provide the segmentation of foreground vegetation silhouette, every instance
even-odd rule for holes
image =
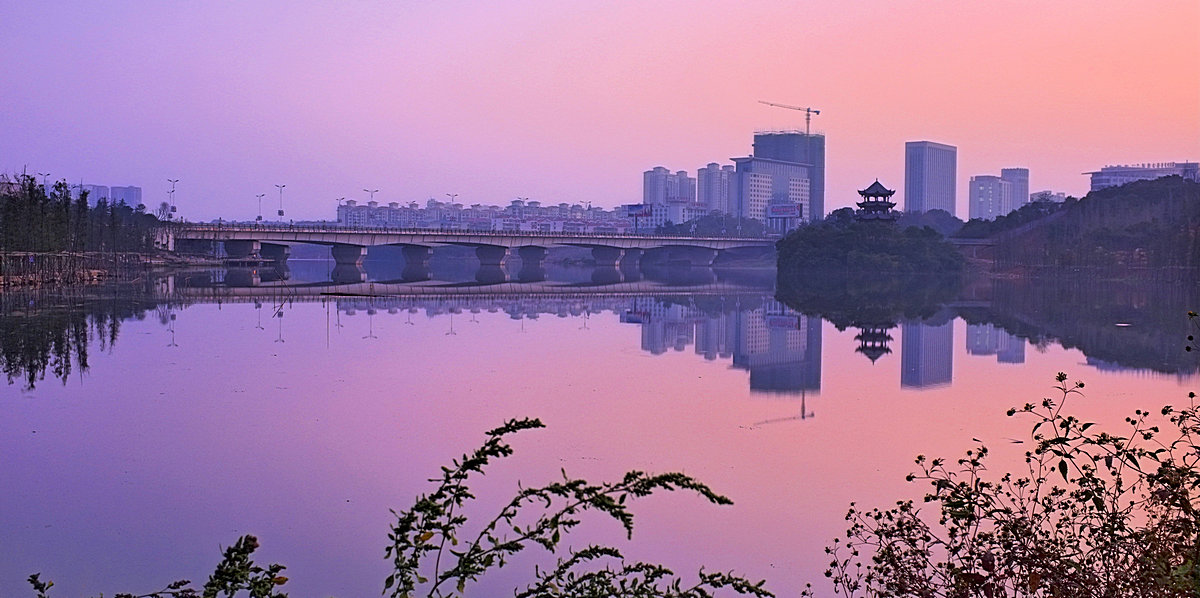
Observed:
[[[562,480],[538,487],[520,487],[515,497],[481,527],[469,527],[464,511],[475,498],[467,484],[495,460],[514,453],[506,438],[518,432],[545,427],[538,419],[514,419],[488,432],[485,443],[444,467],[432,493],[419,496],[411,508],[394,512],[396,519],[390,530],[385,555],[393,561],[393,571],[384,581],[384,593],[394,598],[422,596],[440,598],[462,596],[488,572],[505,566],[514,555],[528,548],[540,547],[557,557],[554,567],[534,570],[527,588],[513,590],[517,597],[590,597],[627,596],[677,598],[703,598],[713,596],[717,590],[762,598],[774,596],[762,585],[731,573],[700,571],[694,580],[688,583],[660,564],[626,561],[615,547],[592,545],[582,549],[560,549],[560,543],[588,511],[606,515],[620,523],[631,538],[635,518],[626,503],[662,491],[687,490],[714,504],[727,506],[733,502],[683,473],[650,474],[638,471],[627,472],[619,481],[595,484],[563,474]],[[282,565],[257,566],[251,558],[259,543],[254,536],[244,536],[225,551],[223,559],[203,587],[195,590],[188,580],[179,580],[158,591],[142,595],[116,594],[114,598],[204,598],[233,597],[243,592],[252,598],[285,598],[279,588],[287,582]],[[48,598],[52,583],[35,574],[28,579],[40,598]]]
[[[1137,597],[1146,596],[1192,597],[1200,595],[1200,414],[1193,391],[1183,407],[1164,406],[1159,414],[1166,422],[1158,425],[1153,414],[1139,409],[1125,421],[1129,428],[1121,433],[1102,432],[1063,410],[1065,402],[1082,393],[1083,382],[1070,383],[1063,372],[1057,375],[1057,396],[1010,410],[1009,415],[1031,417],[1033,422],[1023,471],[989,475],[987,447],[981,446],[954,462],[917,456],[918,471],[907,479],[931,485],[922,501],[934,508],[925,512],[911,500],[897,502],[893,508],[864,510],[852,505],[847,515],[850,528],[826,550],[832,557],[827,573],[837,592],[846,596],[994,597],[1003,596]],[[1190,333],[1186,351],[1194,351],[1198,315],[1189,312]]]

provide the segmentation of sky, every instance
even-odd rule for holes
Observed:
[[[332,219],[338,198],[366,200],[364,189],[378,189],[375,200],[409,202],[456,195],[459,203],[506,204],[516,197],[608,207],[641,201],[642,172],[658,165],[685,171],[749,154],[755,130],[803,128],[803,113],[765,106],[759,100],[817,108],[812,129],[827,136],[826,211],[849,205],[876,178],[903,196],[904,141],[931,140],[958,146],[958,214],[966,215],[968,177],[1011,167],[1030,168],[1030,191],[1049,189],[1079,196],[1088,190],[1087,172],[1109,164],[1200,160],[1200,1],[915,2],[882,0],[783,2],[454,2],[0,2],[0,173],[41,173],[74,183],[141,186],[148,207],[167,199],[168,179],[178,179],[176,201],[181,217],[194,220],[252,218],[258,211],[256,195],[266,193],[265,214],[278,208],[280,184],[289,219]]]

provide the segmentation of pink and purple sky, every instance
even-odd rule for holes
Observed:
[[[749,153],[754,130],[803,127],[803,114],[758,104],[758,100],[819,108],[812,127],[828,136],[826,210],[849,205],[874,178],[903,193],[903,142],[928,139],[958,146],[958,212],[965,216],[968,177],[1018,165],[1031,169],[1031,191],[1051,189],[1082,196],[1089,184],[1083,173],[1108,164],[1200,160],[1200,1],[950,2],[435,2],[326,3],[322,2],[0,2],[0,172],[46,172],[74,183],[141,186],[148,207],[166,199],[167,178],[180,179],[176,200],[185,219],[252,218],[257,212],[256,194],[267,193],[264,211],[277,209],[276,184],[286,184],[284,207],[294,219],[332,218],[336,198],[365,199],[364,188],[379,189],[376,200],[405,202],[456,193],[461,203],[504,204],[515,197],[603,206],[640,202],[642,171],[657,165],[684,171]]]

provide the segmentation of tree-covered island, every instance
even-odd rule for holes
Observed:
[[[890,196],[895,192],[875,181],[870,187],[859,191],[863,201],[858,202],[859,209],[845,208],[834,211],[826,220],[794,230],[777,243],[779,276],[781,281],[801,273],[827,272],[920,273],[957,274],[963,270],[965,261],[961,253],[938,232],[928,227],[904,227],[897,225]]]

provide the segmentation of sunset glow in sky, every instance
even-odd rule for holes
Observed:
[[[965,215],[967,179],[1018,165],[1031,169],[1030,191],[1051,189],[1081,196],[1087,189],[1086,172],[1107,164],[1200,160],[1200,1],[1156,2],[674,2],[310,3],[0,2],[0,173],[46,172],[74,183],[141,186],[147,206],[166,199],[167,179],[180,179],[176,200],[185,219],[253,218],[259,192],[278,203],[274,184],[286,184],[283,207],[296,219],[333,218],[335,198],[365,199],[364,188],[379,189],[376,200],[406,202],[457,193],[459,203],[505,204],[515,197],[605,206],[640,202],[642,172],[657,165],[684,171],[747,154],[756,129],[803,127],[803,114],[765,106],[757,100],[820,108],[812,126],[827,135],[827,211],[847,205],[875,178],[903,194],[903,142],[928,139],[958,146],[959,216]]]

